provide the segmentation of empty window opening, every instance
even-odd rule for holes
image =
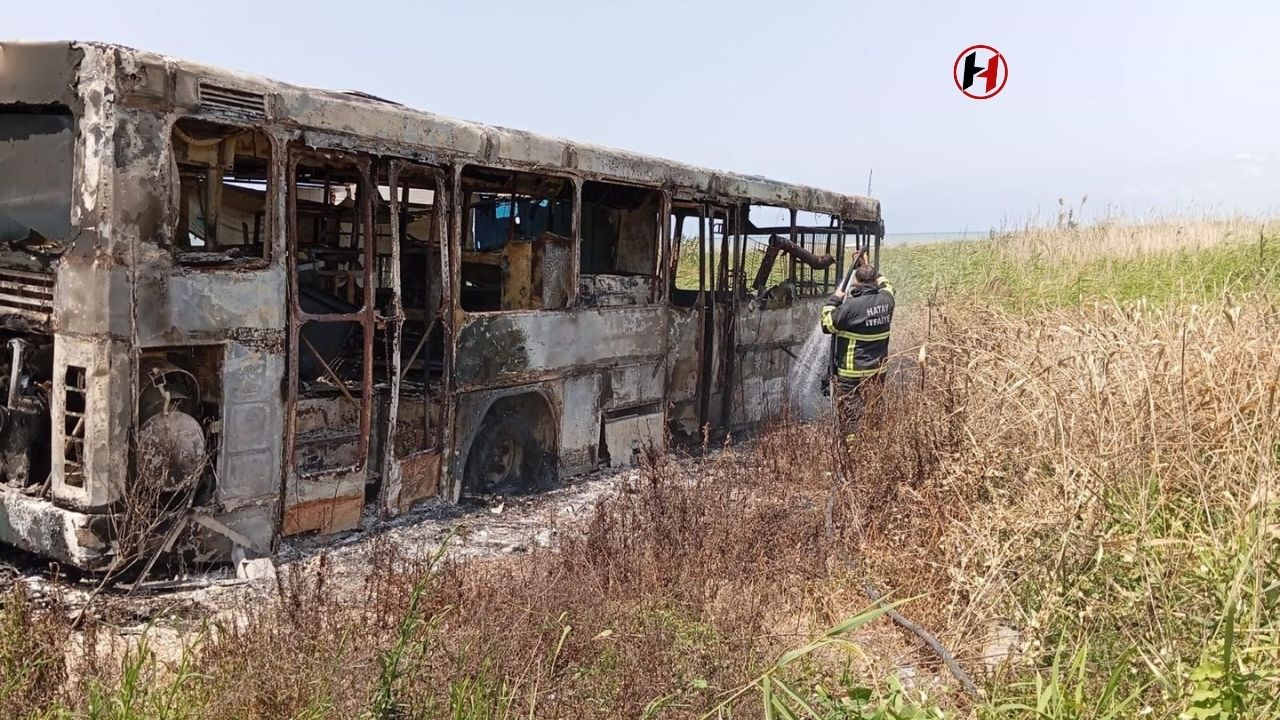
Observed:
[[[844,264],[838,261],[843,252],[844,232],[835,216],[808,211],[794,211],[786,207],[753,205],[747,210],[747,222],[743,230],[745,237],[743,276],[753,297],[782,306],[788,305],[794,298],[823,296],[834,291],[841,281],[840,271]]]
[[[639,187],[588,181],[583,184],[582,200],[579,292],[583,303],[590,305],[629,305],[644,304],[656,300],[658,263],[661,229],[659,216],[662,198],[660,191]]]
[[[174,156],[179,179],[177,224],[174,235],[174,244],[180,263],[190,265],[256,264],[269,257],[267,218],[271,156],[270,138],[260,130],[185,118],[175,123],[172,135]]]
[[[849,269],[860,263],[879,264],[879,252],[882,235],[882,227],[878,221],[846,221],[843,223],[845,234],[845,241],[843,247],[843,270],[847,273]]]
[[[672,303],[679,306],[695,306],[700,293],[704,293],[702,302],[727,301],[739,275],[737,257],[738,251],[729,209],[687,201],[677,201],[672,204],[671,224],[672,254],[670,261],[672,269]]]
[[[0,241],[42,254],[58,254],[63,248],[63,242],[70,236],[74,154],[74,117],[67,108],[60,106],[33,106],[11,104],[0,106]]]
[[[80,488],[84,485],[85,469],[84,471],[85,453],[84,441],[87,416],[87,370],[81,366],[67,365],[64,378],[64,484]]]
[[[365,387],[355,379],[363,376],[363,351],[365,334],[358,323],[311,321],[299,328],[299,387],[295,409],[294,463],[298,472],[305,475],[360,465],[364,461],[367,445],[361,431],[366,396]]]
[[[327,297],[300,298],[304,312],[317,314],[351,312],[363,307],[366,293],[366,199],[360,195],[364,180],[360,169],[338,162],[326,163],[318,159],[315,163],[299,163],[295,175],[296,248],[295,265],[300,285],[317,291]]]
[[[463,171],[464,220],[460,298],[463,309],[470,311],[556,309],[565,307],[570,295],[572,272],[573,185],[567,179],[538,174],[469,167]]]
[[[700,277],[700,238],[706,238],[706,233],[703,227],[700,208],[696,205],[675,204],[671,217],[672,229],[671,233],[672,255],[672,281],[674,290],[697,292],[703,287]]]

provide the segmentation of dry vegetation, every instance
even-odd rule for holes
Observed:
[[[0,613],[0,717],[191,718],[424,718],[760,716],[762,704],[780,717],[869,718],[968,716],[996,718],[1275,717],[1280,689],[1280,314],[1269,294],[1272,259],[1224,294],[1172,292],[1177,284],[1153,277],[1146,299],[1111,300],[1105,291],[1077,294],[1069,305],[1051,288],[1013,308],[961,284],[937,285],[931,305],[906,307],[925,339],[918,371],[902,372],[852,454],[844,451],[829,426],[782,423],[749,443],[733,444],[701,461],[654,458],[625,490],[604,500],[579,532],[563,532],[560,546],[519,557],[462,561],[385,545],[357,593],[336,591],[323,561],[315,570],[284,569],[272,597],[191,629],[181,662],[160,663],[143,642],[121,656],[98,639],[105,626],[73,633],[56,607],[35,608],[21,588],[10,592]],[[907,601],[902,612],[937,634],[985,689],[980,701],[966,698],[924,645],[881,618],[813,647],[805,643],[867,607],[866,582]],[[1153,264],[1182,247],[1153,229],[1100,233],[1090,252],[1060,252],[1049,262],[1055,275],[1077,274],[1106,256]],[[1092,230],[1067,229],[983,245],[985,257],[1013,269]],[[995,627],[1018,631],[1008,658],[989,674],[982,656]],[[923,272],[906,254],[884,260],[893,278]],[[1238,244],[1205,242],[1203,253],[1235,252]],[[1150,233],[1143,249],[1128,244],[1134,234]]]

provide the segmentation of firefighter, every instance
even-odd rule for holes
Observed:
[[[867,404],[874,401],[882,384],[882,376],[886,369],[891,325],[895,304],[893,287],[872,265],[861,265],[855,269],[850,286],[833,294],[822,309],[821,324],[823,332],[834,336],[833,373],[830,384],[835,397],[839,423],[848,440],[852,434]]]

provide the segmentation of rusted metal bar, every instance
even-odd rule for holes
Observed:
[[[725,225],[727,230],[729,225],[729,212],[734,213],[734,242],[732,256],[733,267],[727,271],[731,280],[729,308],[724,321],[723,374],[721,393],[721,424],[727,426],[732,424],[732,404],[737,353],[735,349],[739,278],[744,270],[739,260],[739,247],[743,240],[741,219],[739,215],[742,206],[734,206],[726,210]],[[728,248],[729,238],[726,231],[723,244]]]
[[[758,293],[763,291],[768,281],[777,258],[781,251],[780,247],[774,244],[770,243],[766,248],[761,259],[761,263],[752,284],[752,288]]]
[[[19,338],[13,338],[8,341],[11,352],[11,363],[8,394],[5,408],[12,410],[16,403],[19,387],[19,378],[21,370],[22,357],[26,342]]]
[[[782,234],[790,234],[791,230],[791,226],[772,226],[768,227],[755,227],[751,229],[751,235]],[[839,234],[840,228],[831,227],[797,226],[797,231],[818,235],[827,234]]]
[[[323,369],[333,382],[335,386],[345,398],[354,406],[360,408],[360,403],[356,401],[347,389],[341,379],[319,352],[315,349],[311,342],[303,334],[299,333],[299,336],[303,344],[307,347],[320,363]]]
[[[794,258],[803,262],[812,269],[826,269],[836,262],[835,258],[828,254],[819,257],[803,246],[792,242],[777,235],[771,235],[769,241],[770,246],[786,252]]]
[[[837,236],[837,242],[836,259],[837,259],[835,276],[837,280],[843,277],[845,250],[847,244],[844,226],[842,219],[837,216],[833,218],[840,230]]]
[[[397,383],[402,382],[421,351],[428,342],[429,337],[434,330],[439,318],[439,312],[432,317],[422,338],[405,364],[404,369],[399,373]]]
[[[829,291],[830,287],[830,269],[832,264],[834,264],[834,258],[831,254],[832,248],[832,238],[831,234],[826,234],[824,251],[826,257],[832,258],[832,263],[828,263],[823,269],[823,275],[822,284],[824,291]]]
[[[582,190],[583,184],[580,178],[572,178],[572,204],[570,214],[570,236],[572,240],[572,244],[569,254],[569,281],[567,291],[566,306],[571,307],[577,303],[579,290],[578,280],[581,270],[581,216]]]
[[[394,471],[396,433],[401,385],[404,376],[400,369],[400,358],[404,324],[401,269],[401,244],[406,225],[402,212],[402,205],[408,205],[409,197],[408,186],[400,187],[401,161],[391,161],[387,167],[388,207],[388,224],[391,232],[390,311],[385,320],[390,339],[386,361],[390,385],[387,413],[383,425],[385,431],[380,462],[381,489],[379,493],[380,515],[385,518],[391,514],[391,508],[399,505],[400,483],[398,476]],[[380,192],[375,192],[377,200],[381,200]]]
[[[371,404],[371,390],[373,386],[374,340],[376,317],[374,271],[376,260],[376,231],[374,198],[377,194],[376,184],[371,171],[371,161],[366,158],[359,158],[360,174],[365,186],[357,188],[358,201],[363,211],[361,240],[364,246],[363,339],[363,384],[361,398],[360,433],[357,457],[363,459],[364,473],[368,473],[369,439],[372,419]]]
[[[713,384],[712,367],[714,339],[715,293],[707,289],[708,271],[708,258],[707,247],[708,223],[713,221],[708,205],[704,202],[700,205],[699,238],[699,280],[702,321],[703,327],[699,344],[700,366],[699,389],[699,425],[705,427],[709,422],[710,396]]]
[[[299,285],[294,260],[298,239],[297,192],[296,181],[299,158],[295,151],[289,151],[286,160],[286,175],[284,179],[286,192],[285,265],[287,300],[286,324],[288,333],[288,344],[286,348],[286,385],[284,413],[285,429],[283,440],[285,461],[280,474],[277,511],[273,536],[278,539],[285,529],[284,518],[287,510],[288,490],[294,476],[295,458],[294,440],[297,429],[296,409],[298,394],[299,350],[300,324],[297,314],[300,308],[298,300]]]
[[[797,227],[797,210],[794,208],[789,208],[790,225],[788,231],[788,238],[793,245],[796,245],[798,240]],[[800,279],[797,275],[798,264],[794,254],[790,257],[788,277],[796,284]]]
[[[729,289],[730,277],[730,268],[732,261],[732,255],[728,231],[728,218],[726,213],[724,222],[722,226],[720,247],[717,259],[717,271],[716,292],[723,292]],[[715,215],[713,209],[712,220],[712,232],[714,237],[714,219]]]
[[[884,236],[883,223],[882,221],[874,234],[874,263],[878,268],[880,264],[880,252]]]

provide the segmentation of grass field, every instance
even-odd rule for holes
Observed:
[[[975,301],[1021,312],[1076,305],[1099,300],[1126,302],[1140,300],[1197,302],[1259,290],[1280,289],[1280,222],[1272,223],[1270,231],[1259,221],[1239,219],[1168,221],[1143,225],[1107,224],[1074,228],[1036,229],[971,241],[884,248],[881,266],[902,289],[901,298],[915,303],[934,295],[980,294]]]
[[[601,501],[583,528],[563,533],[558,547],[518,557],[436,560],[433,547],[412,553],[389,546],[365,572],[358,592],[337,592],[323,562],[314,571],[284,570],[274,592],[227,615],[184,626],[189,650],[168,664],[142,645],[105,642],[112,630],[102,621],[74,631],[57,604],[37,607],[19,585],[0,608],[0,718],[577,718],[592,717],[941,718],[1270,718],[1280,715],[1280,322],[1275,303],[1280,238],[1243,219],[1031,230],[968,245],[888,248],[881,266],[897,285],[902,318],[920,329],[921,347],[900,347],[916,368],[885,395],[877,423],[861,428],[850,451],[830,425],[782,424],[702,460],[657,459],[644,467],[628,491]],[[969,697],[921,642],[868,608],[867,584],[903,602],[899,610],[934,633],[978,683],[982,695]]]

